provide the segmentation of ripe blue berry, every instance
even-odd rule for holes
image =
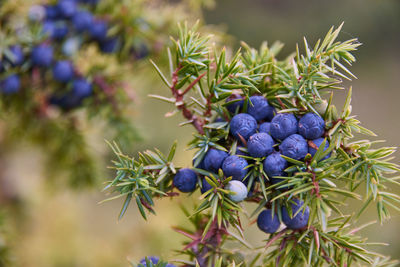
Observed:
[[[277,232],[280,226],[280,222],[278,217],[277,214],[273,214],[273,211],[269,209],[264,209],[259,215],[257,219],[257,225],[260,230],[266,233],[272,233],[270,234]]]
[[[282,140],[291,135],[297,133],[298,123],[296,117],[292,114],[286,113],[282,113],[277,115],[272,119],[270,127],[271,136],[275,138],[276,139]]]
[[[237,110],[238,111],[240,112],[241,108],[242,109],[244,102],[241,95],[237,94],[233,94],[226,99],[226,103],[230,103],[226,105],[226,107],[230,113],[235,114]]]
[[[100,49],[103,53],[107,53],[108,54],[116,52],[118,48],[119,42],[120,41],[116,38],[108,38],[100,42]]]
[[[11,64],[11,65],[15,67],[16,66],[22,65],[22,64],[24,61],[24,54],[22,49],[21,46],[17,45],[16,45],[10,47],[10,50],[12,54],[12,58],[8,58],[8,60]]]
[[[79,107],[82,103],[83,98],[80,97],[75,95],[72,91],[65,93],[62,95],[52,95],[48,100],[51,105],[54,105],[66,111]]]
[[[230,123],[230,131],[233,136],[240,140],[240,139],[239,135],[243,137],[246,140],[257,131],[257,121],[250,115],[243,113],[240,114],[238,114],[233,117]]]
[[[302,210],[301,210],[297,213],[297,212],[302,206],[305,203],[300,200],[296,199],[293,201],[296,203],[292,203],[291,206],[292,213],[292,217],[290,216],[288,211],[285,205],[282,209],[282,220],[285,225],[290,229],[296,230],[297,229],[301,229],[307,226],[310,214],[309,207],[306,207],[304,211]],[[296,213],[297,215],[293,217]]]
[[[55,40],[60,40],[62,39],[68,34],[69,30],[69,29],[66,23],[62,22],[57,22],[55,25],[54,31],[53,32],[51,38]]]
[[[108,24],[104,21],[101,20],[97,20],[93,22],[89,29],[89,30],[91,37],[99,41],[105,40],[107,38]]]
[[[244,179],[248,172],[248,168],[246,168],[248,165],[247,161],[243,158],[239,157],[235,155],[231,155],[225,159],[222,165],[222,169],[225,176],[226,177],[231,177],[232,175],[232,179],[241,181]]]
[[[314,113],[306,113],[299,121],[299,122],[298,128],[299,132],[304,138],[309,139],[316,139],[322,136],[324,132],[325,128],[325,124],[323,119],[318,115]]]
[[[264,157],[270,154],[274,151],[273,144],[274,146],[274,142],[272,138],[269,134],[265,133],[256,133],[251,136],[250,137],[247,143],[248,152],[252,157],[256,157],[259,158]]]
[[[18,92],[18,91],[20,88],[20,79],[18,75],[16,74],[12,74],[8,76],[0,82],[0,86],[1,92],[3,92],[5,94],[12,94]]]
[[[279,147],[282,154],[293,159],[300,160],[304,159],[308,152],[308,146],[307,142],[301,135],[297,134],[292,134],[294,135],[291,135],[285,139],[283,141]]]
[[[205,170],[212,172],[218,172],[218,169],[220,169],[224,160],[228,157],[228,153],[224,151],[215,149],[209,149],[205,156],[203,160],[203,166]]]
[[[319,138],[312,140],[313,143],[319,148],[324,140],[324,138]],[[317,151],[318,150],[312,147],[310,145],[308,151],[313,157]],[[326,141],[324,149],[324,151],[329,148],[329,143],[330,142]],[[331,153],[327,154],[322,160],[328,159],[331,155]]]
[[[207,181],[204,177],[202,180],[202,187],[200,189],[201,193],[203,194],[213,188]]]
[[[71,62],[69,61],[64,60],[64,61],[57,61],[53,67],[53,77],[56,81],[63,82],[67,82],[71,80],[74,76],[74,70]]]
[[[56,19],[58,18],[60,14],[58,9],[57,6],[53,5],[46,5],[45,8],[45,15],[46,19]]]
[[[174,185],[179,191],[187,193],[188,192],[192,192],[196,189],[197,181],[197,174],[192,170],[187,168],[183,168],[178,171],[175,176],[173,180]]]
[[[58,4],[57,5],[58,11],[61,16],[65,18],[71,18],[77,11],[77,5],[75,1],[73,0],[59,0]]]
[[[254,117],[257,121],[265,120],[270,121],[274,116],[274,107],[270,106],[266,98],[262,96],[254,96],[250,97],[250,103],[248,104],[247,113]]]
[[[248,194],[246,185],[245,185],[241,182],[236,180],[232,180],[226,185],[225,189],[226,189],[235,193],[229,196],[230,199],[235,202],[240,202],[244,200],[247,196],[247,194]]]
[[[90,96],[92,92],[92,85],[86,80],[82,78],[81,79],[77,79],[73,81],[72,90],[73,94],[78,97],[80,98],[84,98]]]
[[[149,257],[143,258],[140,262],[140,264],[144,265],[145,267],[146,265],[146,258],[147,258],[147,260],[155,265],[156,264],[159,262],[159,258],[155,256],[147,256]]]
[[[282,158],[280,153],[279,152],[275,152],[270,155],[264,160],[263,167],[266,174],[267,174],[270,179],[276,176],[286,176],[286,174],[284,171],[288,166],[288,162],[283,158]]]
[[[33,65],[35,65],[41,67],[46,67],[50,66],[53,60],[53,48],[50,46],[46,44],[41,44],[33,48],[31,56],[32,61]]]
[[[261,124],[260,124],[259,128],[259,132],[262,133],[266,133],[270,135],[271,135],[270,131],[271,123],[269,122],[265,122]]]
[[[90,12],[86,11],[80,11],[76,13],[75,14],[72,19],[72,23],[75,29],[79,32],[81,32],[89,30],[93,22],[93,16]]]

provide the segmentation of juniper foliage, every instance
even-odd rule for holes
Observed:
[[[358,140],[353,135],[376,136],[373,132],[363,127],[351,112],[352,88],[348,89],[344,105],[340,110],[333,104],[333,91],[344,90],[343,81],[355,78],[348,68],[355,60],[353,53],[360,45],[357,39],[338,41],[338,37],[343,25],[329,30],[325,37],[311,46],[304,37],[304,53],[299,45],[293,54],[280,60],[279,53],[283,46],[279,41],[269,46],[265,41],[258,50],[244,43],[238,51],[229,55],[228,50],[211,44],[210,37],[200,34],[195,27],[191,29],[186,25],[179,25],[179,34],[168,51],[170,66],[168,75],[152,61],[153,66],[169,90],[171,96],[150,96],[174,105],[175,114],[181,112],[185,120],[180,125],[192,124],[197,131],[187,148],[194,150],[194,170],[206,179],[212,188],[200,196],[198,204],[192,211],[184,210],[195,229],[174,228],[189,239],[180,253],[188,256],[189,260],[181,261],[184,266],[279,266],[351,266],[355,265],[384,266],[395,266],[397,262],[370,250],[371,244],[358,235],[359,230],[368,225],[358,226],[356,220],[371,204],[376,206],[378,218],[381,223],[390,218],[389,209],[400,210],[400,196],[390,192],[390,188],[398,183],[399,166],[392,162],[393,147],[380,147],[378,141]],[[308,154],[302,162],[283,156],[291,165],[285,170],[288,176],[276,177],[282,180],[274,185],[263,169],[262,158],[240,156],[251,162],[246,180],[249,190],[254,186],[253,194],[244,201],[254,204],[253,217],[266,207],[276,211],[276,215],[282,221],[281,207],[286,207],[291,214],[290,199],[300,199],[304,203],[294,216],[309,207],[310,215],[307,228],[298,230],[284,229],[267,237],[264,246],[255,249],[245,241],[239,217],[246,213],[243,205],[231,201],[228,196],[233,193],[223,188],[230,178],[225,178],[221,170],[217,173],[208,172],[199,167],[208,150],[214,148],[235,153],[240,143],[229,135],[229,122],[233,115],[226,108],[235,101],[226,100],[234,94],[242,95],[244,102],[243,111],[247,111],[250,96],[262,94],[281,113],[293,113],[298,117],[310,111],[319,114],[325,121],[325,139],[313,157]],[[166,157],[159,150],[142,152],[136,159],[123,154],[114,142],[112,147],[119,160],[113,163],[117,175],[106,188],[117,192],[117,197],[126,196],[122,216],[126,210],[131,198],[135,197],[137,205],[145,219],[145,209],[155,214],[155,197],[174,196],[172,180],[178,167],[173,164],[173,156],[176,151],[176,143]],[[351,199],[362,201],[363,205],[357,215],[345,215],[342,207]],[[226,241],[233,239],[238,243],[237,251],[225,248]],[[331,145],[324,151],[326,142]],[[222,122],[216,122],[216,118],[222,118]]]

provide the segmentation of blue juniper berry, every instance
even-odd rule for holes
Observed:
[[[58,5],[57,3],[57,8],[60,15],[65,18],[71,18],[77,11],[77,5],[75,1],[73,0],[59,0]]]
[[[248,103],[247,112],[249,114],[254,117],[257,121],[265,120],[269,121],[274,117],[274,113],[275,111],[273,107],[269,105],[268,101],[267,100],[264,96],[253,96],[249,98],[251,103]]]
[[[245,139],[246,141],[252,134],[256,133],[257,127],[257,122],[251,115],[243,113],[239,114],[238,114],[233,117],[230,123],[230,131],[233,136],[240,140],[240,139],[239,135]]]
[[[260,230],[266,233],[270,233],[271,234],[276,232],[279,228],[281,223],[280,222],[277,214],[274,214],[272,210],[270,209],[264,209],[259,215],[257,219],[257,225]]]
[[[241,95],[237,94],[232,94],[226,99],[226,103],[230,103],[226,105],[226,107],[230,113],[235,114],[237,110],[239,113],[242,108],[244,103],[244,101]]]
[[[188,168],[183,168],[178,171],[174,177],[173,182],[174,186],[180,191],[185,193],[192,192],[196,189],[197,181],[197,176],[196,172]]]
[[[225,177],[231,177],[232,175],[232,179],[241,181],[244,179],[248,172],[248,168],[246,168],[248,165],[247,161],[243,158],[239,157],[235,155],[231,155],[224,160],[222,167],[223,172]]]
[[[95,20],[91,25],[89,30],[91,37],[99,41],[105,40],[107,38],[108,26],[107,22],[100,20]]]
[[[300,134],[305,138],[308,139],[316,139],[320,137],[324,134],[325,127],[325,123],[323,119],[318,115],[310,112],[310,113],[305,114],[299,121],[298,129]]]
[[[74,95],[80,98],[84,98],[90,96],[92,93],[92,85],[87,80],[83,78],[79,78],[79,79],[74,80],[72,84],[72,91]]]
[[[218,169],[220,169],[225,159],[229,156],[227,152],[221,150],[215,149],[209,149],[206,154],[203,160],[203,166],[205,170],[212,172],[218,172]]]
[[[32,63],[37,66],[42,67],[49,67],[51,64],[53,60],[53,50],[52,46],[45,44],[41,44],[33,48],[31,55]]]
[[[290,229],[296,230],[297,229],[301,229],[306,227],[308,223],[310,212],[309,207],[307,206],[304,211],[303,209],[299,211],[299,209],[303,207],[304,202],[298,199],[293,199],[295,203],[291,203],[292,216],[290,216],[288,211],[285,205],[282,209],[282,220],[285,225]],[[296,217],[294,215],[297,213]]]
[[[45,18],[53,20],[59,18],[60,14],[58,7],[55,5],[46,5],[44,6],[45,10]]]
[[[282,143],[280,144],[279,148],[283,156],[289,157],[296,160],[300,160],[304,159],[308,152],[308,146],[307,142],[301,135],[297,134],[293,134],[288,137],[284,139]]]
[[[118,48],[119,42],[118,38],[107,38],[104,40],[100,41],[99,46],[100,44],[100,49],[103,53],[107,53],[108,54],[116,52]]]
[[[288,167],[288,162],[283,158],[279,152],[274,152],[265,159],[263,163],[263,169],[270,179],[276,176],[284,176],[288,175],[283,171]]]
[[[81,32],[89,30],[93,22],[93,16],[90,12],[86,11],[80,11],[76,13],[75,14],[72,19],[72,24],[76,30],[76,31]]]
[[[259,128],[259,132],[262,133],[266,133],[270,135],[272,134],[270,133],[271,123],[269,122],[265,122],[261,124],[260,124]]]
[[[16,74],[11,74],[1,81],[0,82],[0,90],[5,94],[11,94],[15,93],[19,91],[21,85],[19,76]]]
[[[293,114],[285,113],[280,113],[282,114],[278,114],[272,119],[270,127],[271,136],[275,138],[275,139],[282,140],[291,135],[297,133],[298,123],[296,118]]]
[[[74,76],[74,69],[71,62],[66,60],[62,60],[55,63],[52,70],[53,74],[53,78],[57,81],[62,82],[69,82]]]
[[[273,144],[274,146],[274,142],[272,138],[269,134],[265,133],[258,133],[251,135],[247,143],[247,146],[248,152],[250,156],[259,158],[264,157],[270,154],[274,151]]]

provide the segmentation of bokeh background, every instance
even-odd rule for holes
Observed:
[[[186,220],[179,208],[179,204],[191,205],[196,199],[196,194],[190,202],[185,199],[157,201],[157,216],[149,216],[147,223],[142,219],[134,206],[129,209],[126,216],[117,223],[117,218],[122,202],[118,201],[97,204],[107,196],[100,192],[102,185],[90,191],[72,192],[67,189],[56,190],[43,182],[42,151],[20,143],[0,166],[3,175],[18,196],[24,203],[14,215],[11,224],[13,255],[18,266],[66,267],[71,266],[99,267],[128,266],[127,258],[137,260],[143,256],[157,254],[169,259],[175,258],[174,249],[180,249],[180,242],[185,239],[170,229],[172,225],[185,224]],[[353,111],[368,129],[373,129],[390,147],[400,143],[399,101],[400,97],[400,0],[339,0],[333,1],[317,0],[299,1],[277,0],[217,0],[214,10],[205,10],[205,22],[225,28],[232,37],[232,45],[238,47],[240,39],[257,48],[265,40],[272,42],[278,39],[286,44],[281,57],[293,52],[297,41],[301,46],[303,35],[312,43],[324,35],[331,26],[345,22],[342,39],[357,37],[363,45],[356,54],[358,60],[351,69],[359,79],[346,83],[353,86]],[[138,70],[133,82],[136,86],[137,100],[132,119],[143,134],[144,140],[133,147],[123,149],[132,154],[143,149],[157,147],[166,152],[175,139],[179,141],[177,163],[189,166],[191,153],[184,150],[184,145],[192,138],[192,127],[177,128],[181,117],[164,118],[164,114],[172,108],[158,101],[147,98],[148,94],[169,94],[155,73],[143,74]],[[390,243],[376,249],[397,259],[400,252],[400,241],[397,234],[400,224],[400,214],[393,211],[393,219],[383,225],[376,224],[361,232],[373,241]],[[89,126],[84,133],[90,137],[90,146],[95,153],[107,155],[108,149],[98,128]],[[246,234],[253,245],[261,244],[263,237],[255,226],[245,223]],[[360,220],[360,224],[376,219],[376,211],[372,208]],[[143,82],[139,75],[149,75],[154,77],[153,81]],[[357,210],[361,203],[350,203],[348,210]],[[340,106],[345,92],[341,92],[335,99]],[[102,176],[111,178],[112,173],[104,167]],[[395,162],[399,162],[400,154],[397,152]],[[106,160],[98,164],[108,165]]]

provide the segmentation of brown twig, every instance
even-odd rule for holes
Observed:
[[[184,95],[190,91],[196,83],[198,83],[205,74],[205,73],[201,75],[197,78],[182,92],[179,91],[176,87],[177,84],[179,80],[178,73],[181,68],[180,66],[173,72],[172,77],[172,84],[170,88],[173,95],[175,99],[176,107],[180,110],[181,110],[184,117],[192,123],[195,128],[200,134],[204,134],[204,128],[203,130],[204,122],[202,119],[198,117],[189,109],[187,107],[183,100],[184,99]]]

